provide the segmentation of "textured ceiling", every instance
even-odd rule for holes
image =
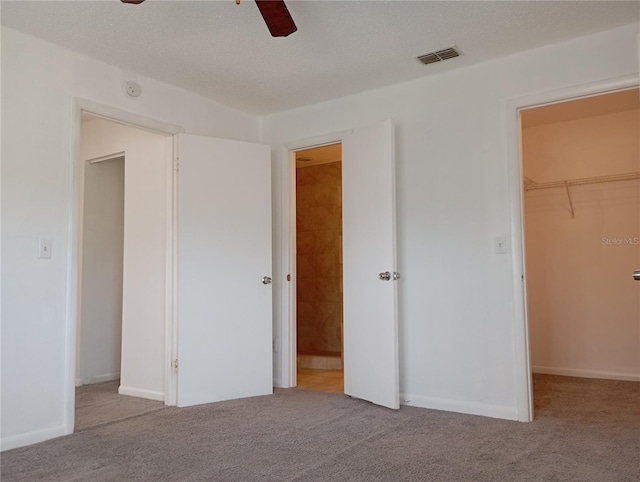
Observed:
[[[148,0],[140,5],[126,5],[117,0],[89,1],[10,1],[2,0],[1,23],[116,66],[178,86],[249,113],[264,114],[293,108],[437,73],[539,46],[593,33],[640,20],[640,3],[609,1],[497,1],[286,1],[299,30],[288,38],[271,38],[254,1],[244,0],[237,6],[234,0],[174,1]],[[417,55],[447,47],[455,43],[464,56],[446,62],[425,66],[414,60]]]

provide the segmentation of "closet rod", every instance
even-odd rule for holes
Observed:
[[[622,181],[640,179],[640,172],[633,172],[629,173],[601,176],[561,181],[546,182],[542,183],[537,183],[529,178],[525,177],[524,180],[524,190],[526,191],[542,189],[557,188],[567,188],[567,186],[572,186],[610,182]]]

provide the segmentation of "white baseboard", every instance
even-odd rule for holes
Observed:
[[[111,373],[82,378],[76,378],[75,382],[77,386],[83,386],[81,385],[100,383],[117,380],[120,378],[120,372],[115,372]]]
[[[164,392],[154,391],[124,386],[120,385],[118,389],[118,394],[124,395],[155,400],[164,402],[165,398]]]
[[[518,420],[516,407],[493,405],[479,402],[455,400],[421,396],[403,393],[400,396],[402,405],[431,409],[489,417],[510,420]]]
[[[69,433],[64,425],[60,425],[58,426],[7,437],[3,437],[0,441],[0,450],[3,451],[30,445],[66,435]]]
[[[120,379],[120,372],[112,372],[114,373],[109,373],[101,375],[89,377],[87,383],[90,384],[106,382],[110,381],[114,381]]]
[[[538,366],[532,366],[532,373],[546,374],[587,378],[608,379],[626,381],[640,381],[640,374],[625,373],[619,372],[611,372],[595,370],[574,369]]]

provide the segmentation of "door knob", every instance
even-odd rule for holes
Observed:
[[[379,273],[379,279],[385,281],[389,281],[391,278],[391,273],[387,271],[385,272],[383,272]]]
[[[266,285],[270,284],[272,282],[272,278],[267,276],[264,276],[262,279],[262,283]]]
[[[634,280],[639,281],[640,281],[640,270],[636,270],[633,272],[633,276]]]

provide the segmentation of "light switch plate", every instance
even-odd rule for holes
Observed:
[[[494,239],[494,250],[496,254],[507,254],[508,252],[507,239],[506,235],[501,235],[499,236],[495,236]]]
[[[46,239],[40,238],[38,242],[38,258],[43,259],[50,259],[52,256],[51,252],[52,248],[52,239]]]

